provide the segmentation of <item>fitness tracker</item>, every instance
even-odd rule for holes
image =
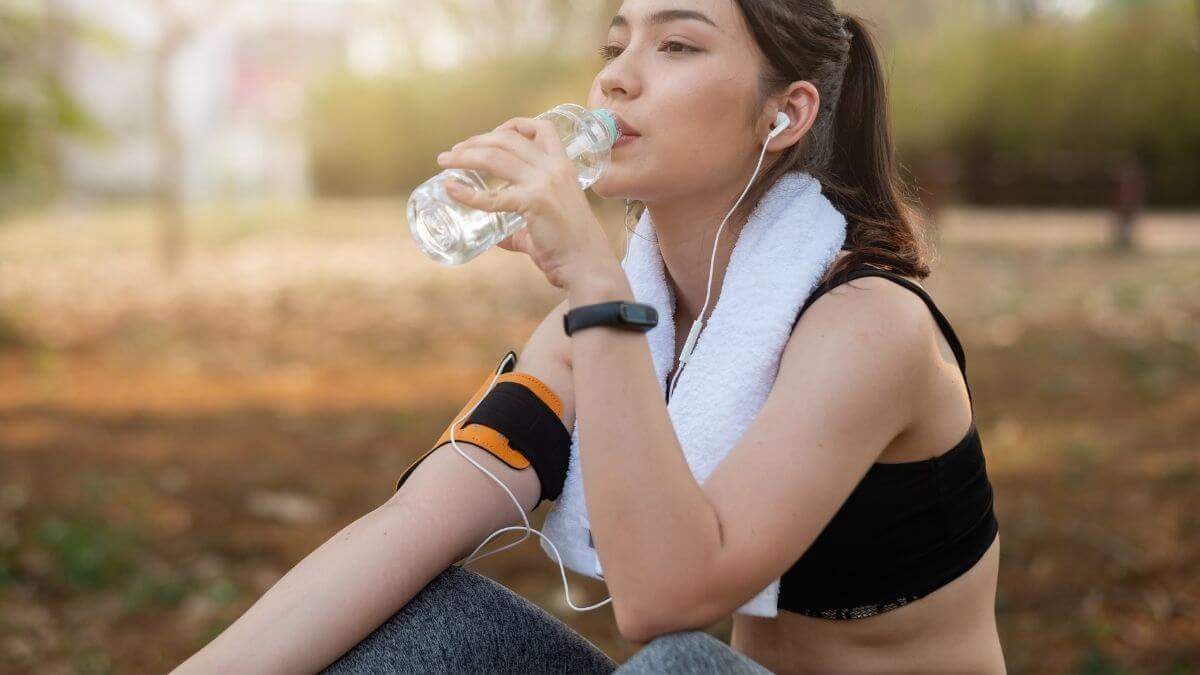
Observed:
[[[580,329],[593,326],[611,326],[627,330],[646,332],[658,324],[658,312],[652,305],[619,300],[576,307],[563,314],[564,331],[568,336]]]

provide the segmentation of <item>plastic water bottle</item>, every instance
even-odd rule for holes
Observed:
[[[489,212],[467,206],[447,194],[440,183],[446,179],[456,180],[478,190],[498,190],[507,185],[508,181],[482,171],[450,168],[425,181],[412,192],[407,203],[407,217],[412,236],[423,253],[434,260],[447,265],[458,265],[473,259],[526,224],[523,216],[514,212]],[[590,110],[568,102],[536,116],[551,121],[557,130],[567,154],[577,169],[581,189],[586,189],[596,181],[609,164],[611,148],[621,134],[616,121],[607,109]]]

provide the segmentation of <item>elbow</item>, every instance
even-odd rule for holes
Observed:
[[[637,574],[632,584],[617,584],[610,574],[610,588],[618,586],[623,590],[618,598],[614,592],[613,609],[619,633],[625,639],[635,643],[646,643],[660,635],[687,630],[702,629],[723,618],[722,585],[715,582],[723,578],[705,556],[693,556],[689,564],[681,561],[653,567],[664,572],[649,579]]]
[[[650,592],[640,590],[636,593],[613,596],[613,611],[619,634],[625,640],[642,645],[651,640],[657,634],[655,630],[659,623],[655,609],[662,597]]]
[[[647,593],[642,595],[641,602],[629,602],[617,603],[614,599],[614,615],[619,633],[623,639],[638,644],[648,643],[656,637],[669,633],[688,630],[703,630],[722,617],[713,614],[711,605],[703,597],[687,601],[673,600],[660,594]]]
[[[640,615],[614,604],[614,614],[619,634],[624,639],[630,642],[641,645],[653,638],[649,623]]]
[[[623,588],[623,592],[612,592],[612,607],[614,619],[620,636],[627,641],[640,644],[646,642],[652,638],[651,631],[653,621],[649,612],[653,607],[654,599],[653,594],[644,589],[631,589]],[[609,582],[610,591],[615,586],[610,575]]]

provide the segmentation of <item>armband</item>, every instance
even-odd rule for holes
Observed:
[[[538,502],[557,499],[564,485],[571,444],[571,435],[564,424],[562,402],[545,383],[530,374],[514,371],[516,356],[511,350],[505,357],[494,386],[488,391],[493,376],[488,376],[468,402],[454,417],[434,446],[409,466],[397,481],[397,491],[416,467],[434,451],[450,441],[450,431],[455,422],[479,402],[474,411],[455,428],[455,440],[469,442],[486,450],[514,469],[524,469],[532,466],[540,481],[541,493]]]

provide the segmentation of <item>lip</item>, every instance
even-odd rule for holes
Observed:
[[[641,137],[637,135],[628,135],[622,134],[613,146],[615,148],[624,146],[635,141]]]
[[[623,117],[610,109],[614,118],[617,122],[622,137],[631,136],[641,136],[640,132],[634,128],[631,124],[627,123]]]

